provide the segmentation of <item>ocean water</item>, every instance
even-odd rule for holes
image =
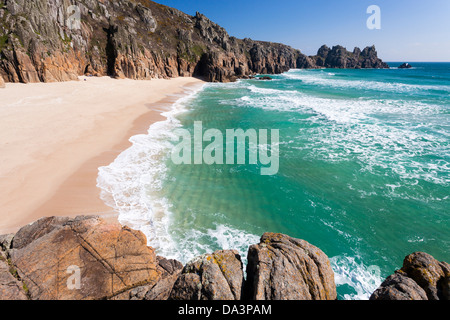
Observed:
[[[416,251],[424,251],[443,261],[450,261],[450,63],[415,63],[413,69],[365,70],[293,70],[273,77],[273,81],[245,80],[230,84],[209,84],[176,103],[171,111],[165,114],[168,120],[151,125],[147,135],[132,137],[133,146],[124,152],[108,167],[100,168],[98,184],[103,190],[103,199],[120,213],[120,221],[144,232],[159,254],[185,262],[198,255],[221,249],[239,249],[245,262],[248,245],[258,243],[263,232],[279,232],[303,239],[319,247],[331,258],[339,299],[367,299],[383,280],[401,265],[405,256]],[[175,144],[174,129],[183,128],[193,131],[194,121],[202,121],[204,129],[216,128],[225,133],[225,129],[280,129],[280,167],[277,175],[261,176],[259,165],[174,165],[169,155]]]

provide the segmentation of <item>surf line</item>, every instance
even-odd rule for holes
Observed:
[[[193,137],[189,130],[182,128],[174,130],[175,137],[171,140],[178,143],[172,150],[171,156],[172,162],[176,165],[199,165],[204,164],[211,165],[215,164],[220,165],[245,165],[248,157],[248,164],[253,165],[261,165],[261,175],[276,175],[279,170],[279,129],[270,129],[270,143],[268,143],[268,129],[249,129],[245,131],[242,129],[227,129],[225,135],[218,129],[212,129],[206,130],[203,134],[203,125],[201,121],[194,121]],[[204,148],[204,142],[211,143]]]

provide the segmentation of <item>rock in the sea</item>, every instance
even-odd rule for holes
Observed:
[[[281,234],[267,233],[262,236],[260,243],[250,247],[248,255],[247,278],[245,293],[245,297],[250,300],[335,300],[337,296],[334,275],[329,259],[321,250],[305,241],[293,238]]]
[[[110,224],[97,217],[57,218],[53,217],[41,219],[34,223],[24,227],[15,235],[8,251],[11,265],[17,270],[17,275],[28,291],[28,296],[34,300],[45,300],[100,299],[111,298],[145,285],[151,286],[161,279],[161,272],[158,268],[158,263],[154,250],[146,245],[146,237],[140,232],[115,224]],[[78,279],[80,286],[76,288]],[[76,277],[79,270],[79,279]]]
[[[445,262],[440,262],[430,255],[422,252],[416,252],[406,257],[404,261],[402,269],[398,270],[394,275],[389,276],[373,294],[370,299],[373,300],[450,300],[450,265]]]
[[[409,69],[413,67],[408,63],[404,63],[397,68],[402,69]]]
[[[367,47],[362,51],[357,47],[351,52],[342,46],[333,46],[331,49],[324,44],[318,51],[317,55],[309,58],[317,67],[334,68],[347,68],[351,69],[374,68],[388,68],[390,67],[379,58],[375,46]]]
[[[242,292],[244,277],[241,259],[237,251],[233,250],[219,251],[196,258],[185,266],[182,273],[178,278],[173,288],[170,299],[175,300],[240,300],[242,296]]]
[[[263,77],[258,77],[258,80],[267,80],[265,81],[269,80],[267,81],[273,80],[271,77],[267,76],[261,76]]]

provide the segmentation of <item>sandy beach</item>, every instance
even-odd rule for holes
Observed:
[[[181,96],[202,85],[203,81],[193,78],[178,78],[167,80],[136,81],[127,79],[117,80],[106,77],[80,77],[80,81],[57,83],[16,84],[7,83],[5,89],[0,89],[0,191],[0,234],[15,232],[19,227],[45,216],[101,215],[109,219],[115,219],[116,213],[100,199],[100,190],[96,186],[98,168],[110,164],[120,153],[132,144],[127,140],[132,136],[141,133],[145,133],[152,123],[164,119],[160,113],[165,111]]]

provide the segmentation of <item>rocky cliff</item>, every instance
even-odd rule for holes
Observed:
[[[309,57],[286,45],[231,37],[224,29],[201,14],[191,16],[174,9],[146,0],[0,0],[0,77],[7,82],[48,82],[76,80],[79,75],[109,76],[136,79],[168,78],[180,76],[201,76],[212,82],[227,82],[257,73],[268,74],[282,73],[292,68],[338,67],[349,68],[382,68],[387,66],[377,57],[374,47],[354,51],[351,55],[342,46],[326,50],[321,48],[317,56]]]
[[[147,247],[145,237],[141,232],[113,223],[108,223],[96,216],[81,216],[76,218],[50,217],[41,219],[20,229],[16,234],[0,236],[0,300],[167,300],[335,300],[337,296],[334,275],[328,257],[318,248],[305,241],[280,234],[267,233],[262,236],[260,243],[250,246],[245,279],[241,258],[236,250],[219,251],[196,258],[184,266],[180,262],[157,256],[151,247]],[[403,268],[388,278],[372,295],[371,300],[450,300],[450,264],[436,260],[428,254],[417,252],[405,258]]]

